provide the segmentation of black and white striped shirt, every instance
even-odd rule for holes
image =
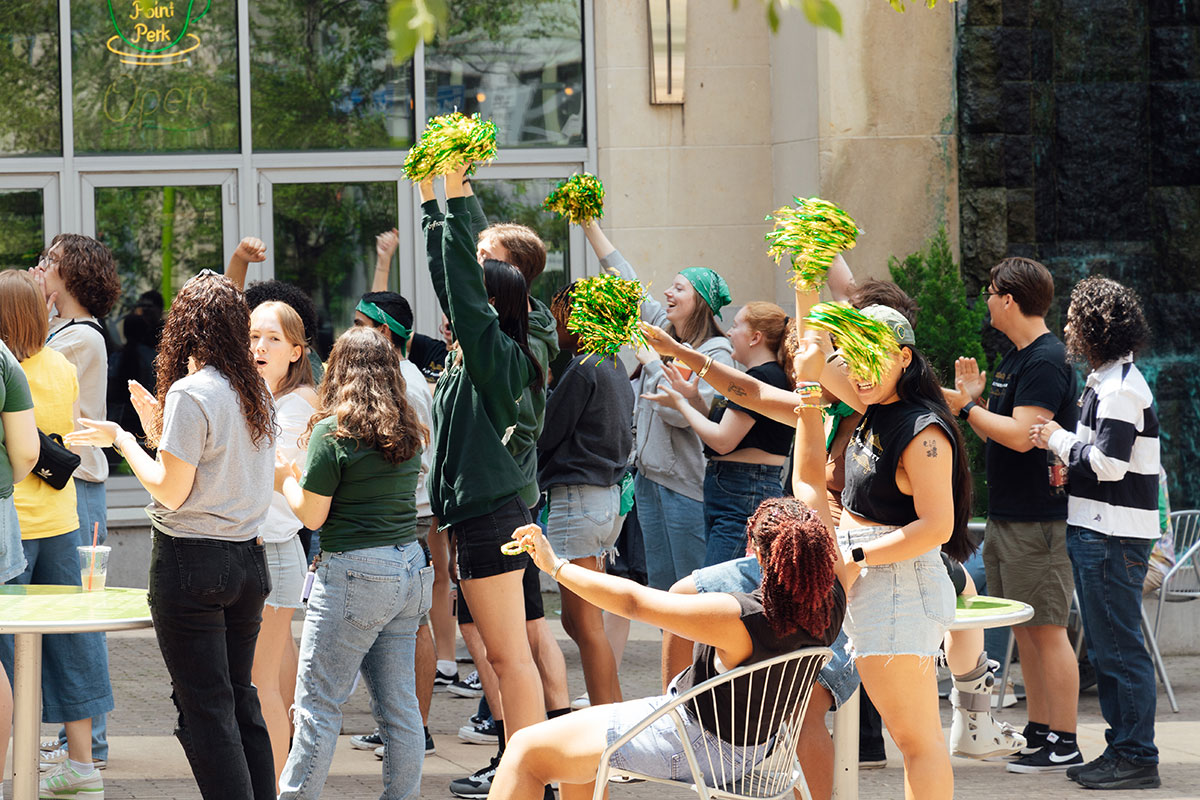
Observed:
[[[1128,356],[1091,372],[1087,377],[1076,433],[1060,429],[1051,436],[1048,444],[1069,467],[1068,523],[1113,536],[1155,539],[1160,536],[1158,505],[1158,474],[1160,466],[1159,424],[1152,394],[1143,376]]]

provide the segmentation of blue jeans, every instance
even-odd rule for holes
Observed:
[[[113,710],[114,704],[108,668],[108,654],[103,635],[95,633],[49,634],[43,637],[42,672],[42,722],[57,723],[91,718]],[[72,531],[61,535],[21,541],[27,565],[22,574],[10,580],[9,584],[34,585],[81,585],[76,531]],[[0,658],[11,681],[13,670],[13,636],[0,636]]]
[[[1153,540],[1110,536],[1078,526],[1067,525],[1067,546],[1080,603],[1088,657],[1096,672],[1098,693],[1102,714],[1109,727],[1105,733],[1108,745],[1103,755],[1113,758],[1119,757],[1137,764],[1158,764],[1158,751],[1154,743],[1154,727],[1157,690],[1153,663],[1146,649],[1141,627],[1142,590]]]
[[[419,795],[424,749],[424,732],[416,694],[413,668],[418,620],[431,606],[433,573],[418,542],[408,544],[323,554],[309,601],[301,641],[295,704],[293,744],[280,779],[280,800],[321,797],[343,720],[341,706],[348,700],[359,670],[370,688],[371,708],[384,742],[384,800],[408,800]]]
[[[255,687],[251,683],[251,670],[264,601],[271,588],[263,546],[253,540],[242,542],[213,539],[178,538],[154,531],[149,581],[149,603],[157,640],[172,682],[172,698],[179,713],[176,732],[204,800],[273,800],[275,796],[275,772],[271,746]]]
[[[708,461],[704,483],[704,511],[706,535],[704,566],[710,566],[746,556],[747,548],[746,522],[766,498],[782,496],[781,466],[719,461]]]
[[[689,575],[702,565],[705,551],[704,504],[665,487],[639,474],[635,480],[635,502],[644,542],[648,582],[651,587],[666,590],[678,580]]]

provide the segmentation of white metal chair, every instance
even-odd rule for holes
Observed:
[[[813,647],[727,671],[684,692],[633,726],[602,753],[593,800],[601,800],[610,778],[620,776],[691,788],[704,800],[779,800],[797,789],[806,800],[812,799],[795,753],[802,723],[816,676],[833,655],[829,648]],[[611,755],[662,717],[670,717],[680,735],[692,782],[676,781],[610,767]],[[700,710],[717,711],[719,702],[729,703],[732,730],[712,730],[726,747],[710,747],[706,739],[703,748],[693,749],[683,723],[686,714],[695,726]],[[777,685],[766,703],[757,708],[734,708],[732,694],[719,701],[720,690],[735,681],[750,681],[752,686]],[[729,742],[746,742],[748,769],[735,770],[724,756]],[[705,768],[713,780],[705,781]]]
[[[1200,510],[1184,510],[1171,513],[1169,519],[1177,562],[1168,570],[1160,586],[1148,595],[1157,595],[1158,602],[1154,622],[1152,627],[1143,606],[1142,610],[1142,628],[1157,671],[1173,711],[1178,714],[1179,708],[1157,642],[1164,607],[1167,602],[1185,602],[1200,599]]]

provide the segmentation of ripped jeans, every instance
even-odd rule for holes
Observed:
[[[378,547],[334,553],[323,553],[307,608],[302,635],[294,712],[295,733],[292,747],[280,779],[279,800],[321,797],[341,727],[343,705],[348,699],[360,668],[370,690],[372,712],[384,741],[384,800],[414,800],[419,795],[425,738],[415,690],[414,666],[416,633],[420,616],[430,609],[433,575],[418,541],[403,545]]]

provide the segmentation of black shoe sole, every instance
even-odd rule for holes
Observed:
[[[1150,778],[1143,777],[1139,778],[1131,778],[1103,783],[1089,783],[1084,776],[1077,777],[1075,781],[1086,789],[1107,790],[1148,789],[1160,788],[1162,782],[1158,776]]]

